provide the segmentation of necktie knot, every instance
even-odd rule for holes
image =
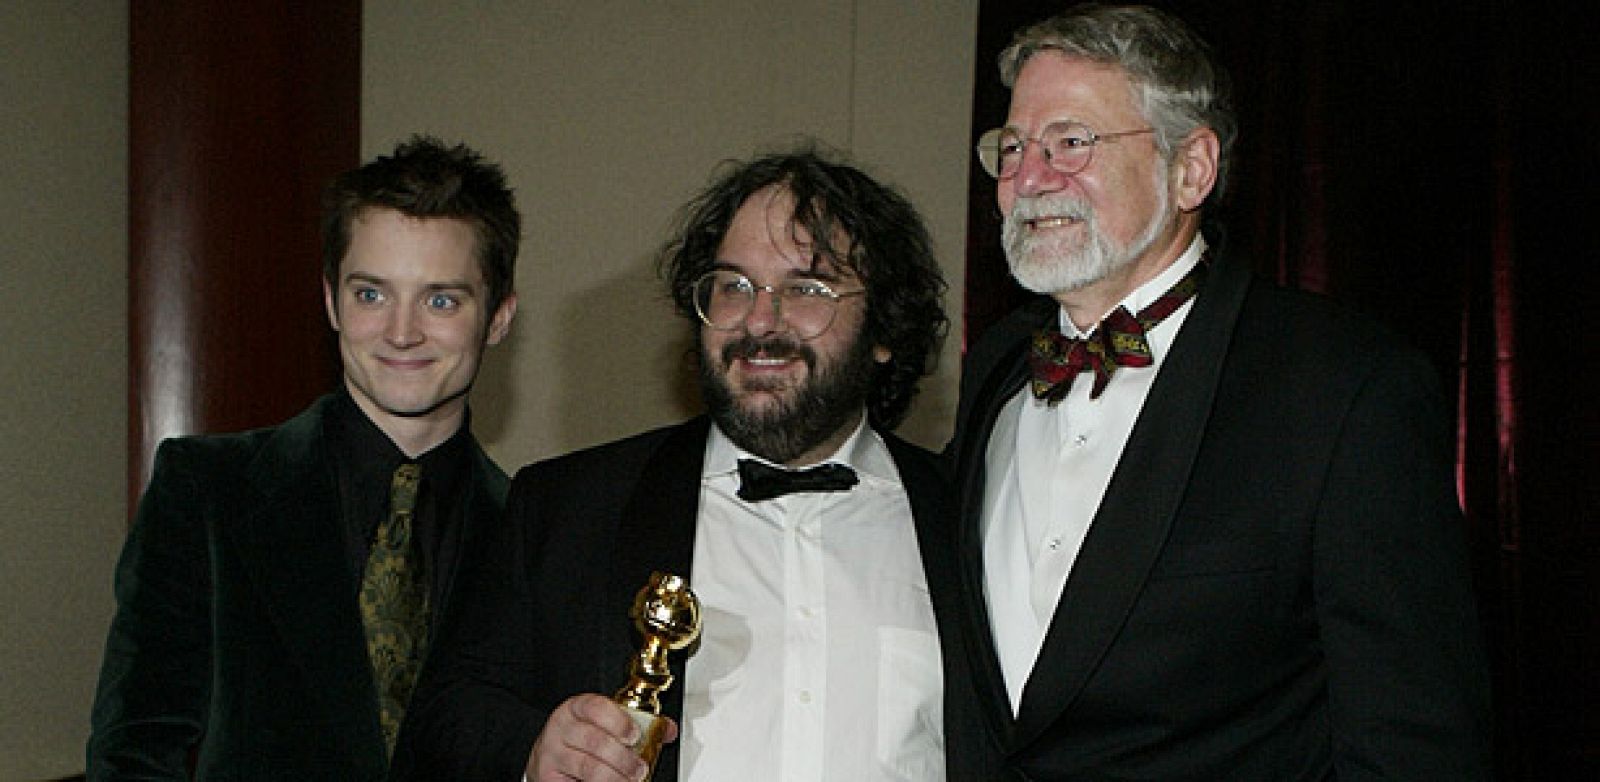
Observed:
[[[827,492],[848,490],[858,483],[859,479],[854,470],[846,465],[829,463],[799,470],[781,469],[753,459],[740,459],[738,463],[740,486],[737,493],[740,498],[748,502],[756,502],[798,492]]]
[[[380,524],[374,545],[393,550],[403,549],[409,545],[412,526],[411,522],[415,512],[420,482],[420,464],[406,463],[399,466],[393,474],[390,495],[390,508],[387,523]]]
[[[1124,306],[1118,306],[1085,338],[1066,337],[1056,328],[1042,329],[1035,333],[1027,358],[1031,374],[1030,388],[1035,397],[1053,405],[1065,397],[1078,373],[1088,371],[1095,375],[1089,398],[1097,400],[1119,367],[1149,367],[1155,362],[1146,334],[1194,295],[1204,274],[1205,265],[1203,261],[1135,317]]]

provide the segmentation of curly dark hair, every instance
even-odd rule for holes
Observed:
[[[521,240],[521,219],[502,169],[465,145],[447,146],[432,136],[417,135],[397,146],[392,153],[335,177],[323,193],[323,275],[331,285],[337,285],[340,266],[350,243],[352,222],[363,210],[374,207],[391,208],[411,217],[426,218],[444,217],[464,220],[475,227],[479,263],[488,292],[488,313],[495,312],[514,286],[515,263]]]
[[[771,154],[746,162],[729,161],[715,181],[680,211],[677,234],[664,245],[658,257],[658,272],[667,283],[678,312],[698,328],[700,323],[693,300],[692,284],[716,264],[718,250],[738,208],[752,195],[772,185],[782,185],[793,197],[791,224],[803,228],[811,238],[816,260],[824,258],[860,277],[866,288],[865,337],[891,351],[891,360],[878,366],[866,405],[870,423],[879,430],[891,430],[903,420],[922,377],[932,370],[949,323],[941,302],[947,287],[933,253],[931,240],[920,215],[906,198],[853,166],[825,157],[813,143],[791,152]],[[833,246],[841,234],[848,246]]]

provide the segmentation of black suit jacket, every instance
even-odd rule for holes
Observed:
[[[1487,676],[1469,583],[1445,425],[1432,366],[1392,335],[1319,299],[1254,282],[1244,265],[1216,262],[1142,410],[1080,551],[1013,719],[990,631],[985,600],[980,523],[987,440],[1002,406],[1023,386],[1027,335],[1058,317],[1055,301],[1040,298],[993,328],[966,358],[955,437],[949,446],[962,486],[960,671],[947,678],[947,744],[954,780],[1470,780],[1487,778]]]
[[[163,442],[116,571],[117,611],[111,627],[93,712],[88,754],[89,780],[187,779],[190,754],[195,753],[197,779],[241,780],[382,780],[387,766],[363,629],[323,423],[331,395],[280,426],[238,434],[178,438]],[[474,442],[471,475],[465,498],[463,543],[498,521],[507,488],[506,476]],[[450,606],[449,589],[434,605]],[[448,584],[457,564],[446,562]]]
[[[463,581],[461,597],[472,605],[454,618],[439,640],[444,655],[428,673],[412,705],[409,740],[395,758],[397,780],[518,780],[546,716],[567,697],[586,692],[612,693],[621,687],[639,643],[627,612],[654,570],[689,577],[709,420],[701,418],[526,467],[513,480],[502,537],[473,560],[471,588]],[[954,574],[946,520],[954,511],[954,495],[937,459],[885,432],[883,436],[907,490],[936,617],[951,611],[946,599]],[[678,746],[669,743],[659,759],[654,780],[668,782],[677,778]],[[682,687],[671,687],[661,697],[664,714],[678,721],[682,713]],[[670,654],[669,667],[680,676],[685,669],[685,651]]]

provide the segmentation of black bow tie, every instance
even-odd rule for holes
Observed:
[[[739,497],[748,502],[756,502],[798,492],[823,492],[848,490],[857,484],[859,480],[854,470],[842,464],[830,463],[800,470],[780,469],[752,459],[741,459],[738,463],[740,479]]]

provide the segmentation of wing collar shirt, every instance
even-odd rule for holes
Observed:
[[[691,582],[703,609],[702,639],[686,665],[679,778],[691,782],[768,779],[774,782],[823,782],[827,780],[943,780],[940,652],[909,502],[892,458],[879,435],[863,423],[828,461],[854,467],[861,482],[848,491],[793,494],[752,504],[738,498],[737,460],[750,457],[713,426],[705,455]]]
[[[1146,334],[1155,360],[1151,367],[1118,369],[1098,399],[1091,399],[1092,373],[1080,374],[1065,398],[1053,407],[1032,397],[1026,385],[1002,410],[986,449],[987,473],[995,478],[985,488],[983,523],[985,588],[994,638],[1014,713],[1080,549],[1147,396],[1192,305],[1192,299]],[[1135,313],[1161,296],[1199,262],[1206,246],[1199,234],[1175,263],[1118,303]],[[1059,317],[1063,335],[1085,337],[1063,312]]]

